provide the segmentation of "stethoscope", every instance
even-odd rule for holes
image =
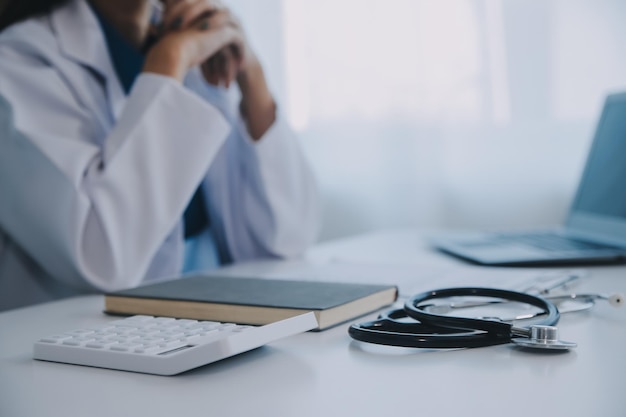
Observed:
[[[404,309],[395,309],[381,314],[377,320],[353,325],[349,328],[350,337],[360,341],[377,344],[405,347],[440,349],[482,347],[510,343],[526,348],[537,349],[566,350],[576,347],[575,343],[559,340],[557,326],[560,316],[556,303],[574,300],[581,302],[580,307],[568,311],[578,311],[589,308],[598,300],[607,300],[612,306],[622,306],[625,298],[619,294],[608,296],[597,294],[573,294],[546,297],[510,290],[489,288],[459,287],[424,292],[410,298],[404,305]],[[451,297],[486,297],[496,299],[489,302],[469,302],[444,306],[445,312],[458,308],[473,307],[495,303],[516,302],[536,307],[539,311],[528,315],[518,316],[507,320],[493,317],[471,318],[442,314],[441,305],[433,305],[433,300]],[[530,327],[516,327],[510,321],[528,318],[538,319]]]

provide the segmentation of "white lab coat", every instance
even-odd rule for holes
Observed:
[[[223,253],[234,261],[263,257],[287,257],[299,254],[314,241],[318,225],[318,200],[314,180],[293,134],[281,116],[259,142],[252,143],[229,92],[207,85],[197,70],[189,72],[184,86],[173,79],[155,74],[140,74],[130,94],[125,96],[108,55],[105,40],[95,16],[84,0],[75,0],[49,15],[14,25],[0,34],[0,94],[12,105],[12,112],[6,110],[6,103],[0,103],[0,310],[89,291],[110,291],[135,286],[152,279],[180,275],[184,245],[181,217],[199,182],[203,184],[215,238]]]

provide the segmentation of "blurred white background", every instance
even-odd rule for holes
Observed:
[[[512,228],[558,224],[564,220],[583,166],[605,95],[626,89],[626,1],[614,0],[230,0],[230,5],[239,14],[263,63],[282,110],[296,128],[320,182],[324,200],[322,240],[384,228],[406,227],[427,229]]]

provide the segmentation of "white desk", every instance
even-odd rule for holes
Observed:
[[[103,299],[98,295],[50,303],[0,314],[0,416],[169,416],[193,415],[214,416],[384,416],[388,415],[565,416],[626,416],[626,393],[623,380],[626,373],[626,311],[599,304],[590,312],[563,316],[559,329],[564,339],[578,342],[579,348],[566,354],[532,354],[507,345],[469,350],[431,351],[376,347],[353,342],[347,334],[347,324],[319,333],[302,334],[228,360],[173,377],[163,377],[35,361],[31,359],[32,343],[41,336],[75,328],[100,324],[113,319],[102,314]],[[264,275],[309,274],[313,271],[330,271],[329,266],[337,263],[336,274],[347,271],[347,262],[366,261],[372,271],[411,271],[422,287],[439,287],[431,273],[446,266],[461,266],[459,262],[419,247],[419,240],[414,233],[380,233],[321,246],[310,254],[314,264],[308,268],[301,262],[241,266],[226,271],[235,274],[257,271]],[[626,266],[589,268],[593,275],[579,289],[601,292],[626,292]],[[468,267],[468,277],[478,270]],[[386,275],[392,283],[395,275]]]

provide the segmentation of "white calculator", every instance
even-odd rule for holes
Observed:
[[[34,359],[161,375],[173,375],[257,348],[276,340],[313,329],[318,326],[314,313],[311,312],[262,326],[248,326],[210,321],[203,321],[146,316],[134,316],[113,321],[99,327],[74,330],[42,338],[34,344]]]

